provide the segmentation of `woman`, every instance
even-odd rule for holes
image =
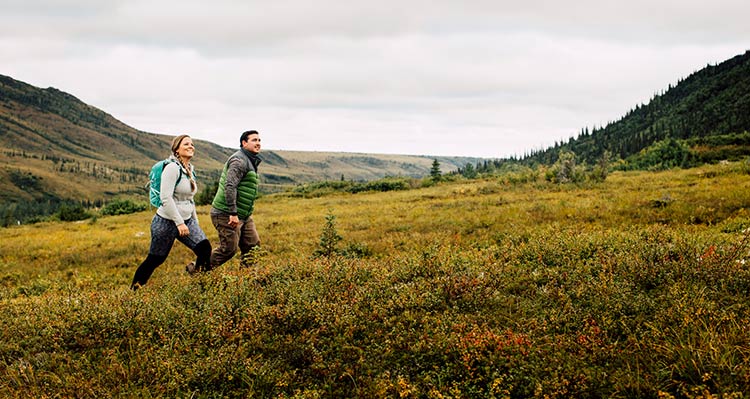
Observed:
[[[200,270],[208,270],[212,248],[205,234],[200,227],[193,198],[197,190],[193,167],[190,162],[194,155],[195,149],[191,138],[186,135],[179,135],[173,139],[171,147],[172,152],[168,164],[164,167],[161,177],[160,196],[161,204],[151,222],[151,241],[148,255],[135,272],[131,288],[135,290],[146,284],[153,271],[165,261],[176,238],[196,254],[195,269]]]

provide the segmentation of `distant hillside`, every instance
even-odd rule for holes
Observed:
[[[662,93],[654,96],[648,104],[638,105],[619,120],[608,124],[604,127],[582,130],[576,139],[523,157],[523,162],[549,164],[554,163],[561,149],[573,151],[579,159],[593,164],[607,150],[615,157],[624,159],[636,154],[655,143],[669,138],[684,140],[698,151],[708,151],[720,149],[719,154],[740,155],[750,155],[750,136],[742,134],[750,130],[750,51],[714,66],[710,65],[679,81],[675,87],[671,85]]]
[[[3,188],[0,201],[12,202],[48,199],[105,200],[115,195],[140,193],[149,163],[166,156],[171,137],[143,132],[130,127],[106,113],[54,88],[42,89],[0,75],[0,184]],[[212,171],[220,168],[227,151],[218,146],[201,143],[201,156],[196,162],[202,170]]]
[[[119,196],[143,196],[148,168],[154,162],[168,155],[171,136],[144,132],[128,126],[105,112],[81,101],[72,95],[53,88],[42,89],[0,74],[0,184],[0,217],[7,216],[9,206],[30,208],[36,203],[54,205],[67,200],[100,203]],[[423,156],[276,151],[268,150],[261,154],[265,162],[261,168],[262,190],[271,191],[305,182],[335,179],[371,180],[390,175],[415,177],[428,175],[434,157]],[[237,148],[226,148],[207,141],[196,140],[197,154],[195,162],[200,181],[209,184],[217,180],[226,157]],[[469,163],[478,162],[479,158],[437,157],[445,173]]]

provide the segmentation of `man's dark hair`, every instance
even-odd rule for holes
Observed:
[[[240,139],[240,146],[242,146],[242,143],[246,141],[248,141],[248,136],[253,134],[258,135],[259,133],[255,130],[250,130],[242,133]]]

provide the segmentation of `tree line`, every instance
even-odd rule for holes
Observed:
[[[582,161],[593,163],[607,151],[616,159],[626,159],[637,154],[655,143],[670,139],[687,141],[734,134],[744,134],[750,130],[750,51],[714,66],[710,65],[679,81],[676,86],[669,85],[667,90],[653,96],[647,104],[638,104],[621,118],[602,127],[583,128],[576,137],[556,143],[553,147],[524,154],[521,160],[525,165],[540,164],[550,165],[556,162],[561,151],[572,151]]]

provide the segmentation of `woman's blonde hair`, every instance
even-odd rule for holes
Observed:
[[[196,184],[193,178],[190,168],[190,164],[185,164],[181,157],[178,154],[178,150],[180,146],[182,141],[186,138],[191,136],[184,134],[176,136],[172,141],[171,146],[172,153],[179,161],[187,172],[191,186],[191,187],[194,192],[196,188]]]
[[[177,150],[178,150],[181,143],[184,138],[190,137],[189,135],[183,134],[175,137],[172,141],[171,146],[172,154],[176,156],[177,156]]]

